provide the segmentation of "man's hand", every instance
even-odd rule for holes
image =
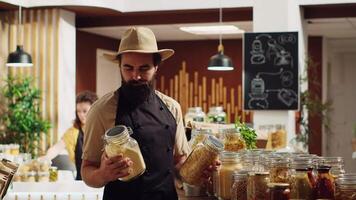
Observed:
[[[99,171],[105,183],[107,183],[129,175],[130,173],[130,167],[133,163],[129,158],[125,157],[123,157],[122,153],[117,156],[109,158],[104,152],[102,156]]]
[[[221,164],[222,163],[218,160],[214,161],[214,163],[204,170],[203,173],[202,179],[203,179],[205,183],[207,183],[211,182],[213,172],[217,171],[219,167]]]

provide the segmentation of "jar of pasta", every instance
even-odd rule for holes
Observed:
[[[197,144],[204,142],[205,139],[210,135],[212,135],[212,131],[209,129],[193,129],[192,132],[192,137],[190,141],[189,142],[189,143],[191,147],[191,149],[193,149],[195,148]]]
[[[224,147],[225,151],[232,151],[237,152],[241,150],[246,148],[246,144],[245,142],[240,135],[241,134],[237,131],[238,130],[233,128],[231,129],[225,129],[224,132],[223,136],[224,138]]]
[[[129,181],[143,174],[146,169],[146,166],[138,144],[136,140],[130,136],[133,130],[123,125],[119,125],[107,130],[104,137],[105,143],[105,151],[108,157],[112,157],[117,156],[120,154],[131,159],[133,163],[132,166],[127,169],[129,174],[129,175],[118,179],[124,181]]]
[[[199,186],[203,183],[202,179],[203,175],[203,171],[216,162],[217,158],[218,158],[219,152],[223,150],[223,143],[213,136],[209,136],[202,144],[198,144],[196,148],[191,152],[186,160],[183,164],[180,170],[180,174],[184,182],[189,183],[187,184]]]
[[[41,171],[43,172],[38,172],[38,182],[49,182],[49,178],[50,174],[47,170],[47,172]]]
[[[352,200],[356,199],[356,174],[345,174],[336,179],[335,188],[335,200]]]
[[[239,154],[234,152],[229,152],[225,151],[220,154],[220,159],[222,163],[221,166],[219,174],[220,174],[219,185],[220,190],[219,191],[219,195],[218,195],[221,200],[226,200],[231,198],[232,175],[234,171],[239,171],[242,169],[242,165]]]
[[[289,159],[284,157],[285,158],[281,157],[282,158],[274,158],[270,160],[270,169],[269,167],[270,173],[270,182],[273,183],[288,183],[289,171]]]

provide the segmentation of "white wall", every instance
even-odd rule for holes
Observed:
[[[101,97],[105,94],[111,91],[113,91],[117,89],[121,86],[121,77],[119,68],[117,63],[112,62],[104,58],[103,54],[105,53],[109,53],[111,54],[116,52],[101,49],[97,49],[97,54],[96,73],[96,92],[99,97]]]
[[[58,51],[59,55],[59,66],[58,83],[59,81],[58,90],[58,135],[58,139],[61,137],[65,130],[72,126],[72,123],[75,118],[75,98],[76,66],[76,37],[75,18],[75,14],[71,12],[63,10],[60,10],[59,30],[59,47]]]

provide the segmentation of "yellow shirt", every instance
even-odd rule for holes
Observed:
[[[68,152],[69,157],[72,162],[75,163],[75,148],[77,143],[77,139],[79,134],[79,130],[77,128],[73,127],[72,127],[68,129],[67,130],[64,134],[62,138],[63,142],[64,141],[66,149]]]
[[[104,147],[104,143],[102,138],[106,131],[111,128],[114,127],[115,123],[118,94],[118,92],[114,91],[105,95],[95,102],[90,109],[87,115],[86,124],[84,128],[84,134],[83,152],[82,159],[100,163]],[[189,155],[190,150],[185,133],[185,129],[183,124],[183,120],[181,108],[178,102],[172,98],[161,93],[157,91],[155,92],[158,96],[165,104],[174,117],[176,121],[177,127],[175,137],[174,151],[174,155]]]

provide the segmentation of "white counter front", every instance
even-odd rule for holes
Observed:
[[[102,200],[103,188],[93,188],[88,186],[82,181],[73,181],[69,182],[13,182],[6,195],[4,200]]]

